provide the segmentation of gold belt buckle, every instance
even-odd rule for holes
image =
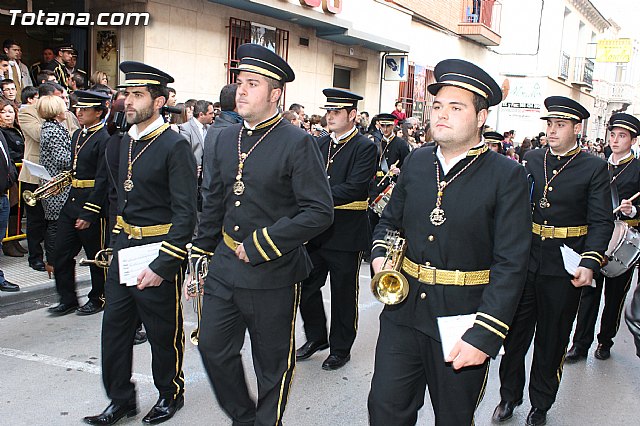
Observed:
[[[554,231],[555,227],[554,226],[546,225],[540,225],[540,236],[543,237],[550,238],[554,238]]]
[[[426,284],[435,285],[436,283],[436,273],[437,269],[435,267],[424,265],[419,265],[419,280]],[[425,275],[427,275],[424,279],[420,280],[422,274],[420,273],[425,272]],[[430,274],[431,282],[428,282],[428,278]]]
[[[129,239],[134,239],[141,240],[142,238],[142,228],[138,226],[136,226],[130,225]]]

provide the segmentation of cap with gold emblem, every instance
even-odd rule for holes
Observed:
[[[435,96],[442,86],[453,86],[465,89],[479,95],[487,100],[490,106],[494,106],[501,102],[502,98],[502,91],[500,87],[492,77],[481,68],[470,62],[458,59],[447,59],[438,63],[434,69],[434,75],[437,81],[428,86],[428,92]]]
[[[77,102],[71,107],[76,108],[85,108],[98,107],[105,106],[106,102],[110,100],[110,96],[100,92],[92,91],[88,90],[88,91],[77,90],[73,92],[77,97]]]
[[[381,125],[391,125],[395,124],[395,120],[398,118],[392,114],[388,113],[381,113],[375,117],[376,122],[380,124]]]
[[[125,81],[116,87],[120,88],[140,86],[153,85],[158,85],[165,86],[169,83],[173,83],[174,79],[168,74],[158,69],[144,63],[133,61],[125,61],[120,64],[119,68],[125,75]]]
[[[280,56],[268,49],[260,45],[248,43],[238,47],[237,52],[237,57],[240,61],[237,67],[230,70],[236,73],[244,71],[261,75],[286,83],[294,81],[295,74],[287,62]]]
[[[497,132],[492,131],[488,132],[485,132],[483,135],[485,142],[491,144],[499,144],[501,145],[504,139],[504,136]]]
[[[544,104],[548,111],[546,115],[539,118],[544,119],[554,118],[571,120],[579,122],[590,117],[590,113],[581,104],[574,100],[563,96],[552,96],[545,99]]]
[[[58,46],[57,45],[56,52],[58,52],[67,51],[73,53],[75,50],[75,48],[73,44],[63,44]]]
[[[357,108],[358,101],[363,99],[363,97],[352,92],[341,89],[331,88],[323,89],[323,94],[327,97],[327,101],[325,105],[320,107],[320,109],[331,110],[338,110],[346,108]]]
[[[611,130],[615,127],[618,127],[626,129],[631,133],[631,138],[636,138],[640,132],[640,120],[634,116],[629,114],[623,113],[617,113],[612,115],[609,121],[608,125],[608,129]]]

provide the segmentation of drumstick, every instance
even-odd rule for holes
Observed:
[[[635,193],[632,197],[627,200],[629,201],[633,201],[640,196],[640,192]],[[617,208],[613,210],[613,212],[614,214],[618,212],[619,212],[622,207],[623,206],[618,206]]]
[[[389,170],[377,185],[378,186],[380,186],[384,180],[388,177],[391,172],[392,169],[395,168],[399,161],[398,159],[395,163],[393,163]]]

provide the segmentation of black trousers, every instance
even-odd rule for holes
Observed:
[[[564,277],[546,276],[529,273],[522,296],[509,332],[504,343],[505,353],[502,358],[499,371],[501,385],[500,389],[501,399],[505,401],[517,401],[522,399],[525,382],[525,356],[531,344],[535,331],[534,351],[529,383],[529,395],[532,406],[546,411],[553,405],[559,388],[564,360],[572,326],[577,312],[581,292],[581,288],[574,287],[569,276]]]
[[[407,426],[416,424],[418,412],[424,402],[426,386],[428,386],[437,426],[458,426],[474,424],[474,413],[484,394],[489,368],[489,360],[479,366],[467,367],[457,371],[453,369],[450,363],[445,363],[440,342],[410,327],[396,324],[385,318],[383,314],[380,318],[380,330],[376,348],[375,367],[368,399],[369,423],[373,426]]]
[[[224,287],[224,292],[219,291],[224,285],[211,276],[206,280],[198,348],[218,402],[227,415],[233,420],[233,424],[243,424],[259,426],[268,425],[281,425],[295,367],[295,320],[300,294],[300,284],[275,289],[263,290]],[[251,348],[258,389],[258,399],[257,403],[250,397],[246,382],[241,356],[245,335],[247,328],[251,341]]]
[[[55,274],[56,288],[60,298],[60,303],[70,304],[77,303],[75,272],[75,258],[79,253],[83,247],[88,259],[93,259],[98,251],[106,247],[106,224],[104,218],[90,225],[86,230],[76,230],[75,225],[77,215],[71,213],[72,209],[65,207],[61,212],[57,224],[57,230],[55,244]],[[90,266],[92,287],[88,295],[88,299],[100,305],[104,304],[104,290],[106,275],[105,269],[95,266]]]
[[[43,260],[43,254],[44,254],[42,245],[44,241],[47,224],[44,214],[44,210],[41,202],[36,203],[34,207],[28,206],[25,201],[23,204],[25,208],[27,221],[26,232],[27,232],[28,258],[29,262],[32,263],[38,260]],[[22,190],[29,190],[33,192],[39,185],[22,182]]]
[[[604,287],[604,306],[600,324],[600,331],[597,337],[598,343],[609,349],[613,346],[613,339],[618,331],[623,310],[626,296],[631,284],[634,268],[617,277],[609,278],[601,275],[596,281],[596,287],[586,287],[582,290],[575,331],[573,337],[573,344],[579,351],[586,352],[590,347],[594,339],[595,327],[599,310],[603,287]]]
[[[124,403],[136,398],[135,385],[131,380],[134,335],[141,319],[145,327],[152,354],[152,372],[155,386],[158,390],[160,396],[170,400],[184,394],[184,376],[182,368],[184,351],[183,313],[180,299],[181,295],[182,273],[177,274],[174,281],[162,281],[160,286],[139,290],[134,286],[129,287],[119,283],[118,256],[115,250],[105,286],[105,294],[106,302],[102,326],[102,364],[103,382],[108,398],[117,403]],[[122,233],[118,238],[127,238],[126,234]]]
[[[327,328],[321,288],[325,285],[328,273],[330,275],[331,297],[331,324],[329,338],[331,354],[345,357],[349,354],[357,333],[358,319],[359,271],[363,252],[347,252],[320,248],[308,251],[314,266],[310,276],[302,284],[302,292],[300,304],[300,312],[304,323],[304,327],[307,340],[320,341],[327,341]]]
[[[371,255],[371,248],[373,244],[373,240],[372,236],[375,229],[381,217],[370,208],[367,211],[370,227],[369,228],[370,231],[369,238],[368,250],[364,253],[365,258],[370,261],[374,259],[370,259]],[[374,275],[372,267],[370,265],[370,274],[372,279]]]

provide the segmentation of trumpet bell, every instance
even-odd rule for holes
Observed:
[[[371,281],[371,290],[377,300],[387,305],[394,305],[402,303],[408,295],[409,291],[409,283],[402,273],[394,270],[382,270],[375,275]]]
[[[36,206],[37,199],[33,192],[26,189],[23,193],[23,198],[27,204],[28,205],[32,207]]]

